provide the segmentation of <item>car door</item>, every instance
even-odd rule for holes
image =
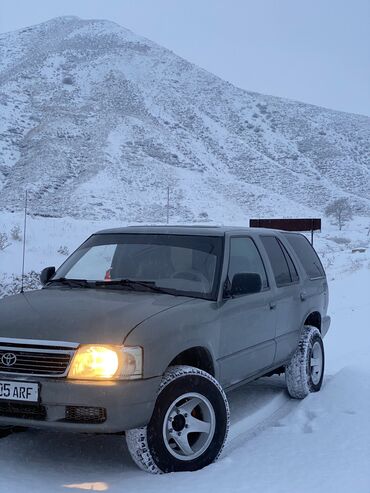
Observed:
[[[275,336],[276,314],[273,303],[272,294],[265,267],[258,249],[252,238],[248,236],[235,236],[230,238],[229,250],[228,283],[232,283],[233,276],[238,273],[257,273],[261,276],[262,284],[262,290],[257,293],[243,295],[231,298],[224,298],[219,311],[220,335],[219,363],[221,384],[227,387],[237,383],[254,375],[271,366],[273,362],[275,353]]]
[[[271,235],[262,235],[260,238],[268,256],[273,273],[276,287],[276,292],[274,297],[276,305],[276,346],[275,365],[287,361],[296,348],[299,340],[302,308],[301,304],[299,284],[300,280],[297,270],[289,253],[283,243],[278,237]]]

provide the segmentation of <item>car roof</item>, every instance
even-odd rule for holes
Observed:
[[[227,233],[236,234],[266,233],[270,234],[276,230],[264,228],[254,228],[234,226],[201,225],[135,225],[125,227],[102,230],[95,233],[96,234],[155,234],[178,235],[223,236]]]

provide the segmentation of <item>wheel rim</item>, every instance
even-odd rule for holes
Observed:
[[[322,349],[320,344],[317,340],[312,347],[310,364],[311,370],[311,376],[312,382],[316,385],[319,383],[322,375],[323,367],[323,356]]]
[[[206,397],[197,393],[186,393],[177,398],[171,405],[166,414],[163,425],[163,438],[167,449],[171,455],[180,460],[185,461],[190,461],[200,456],[206,451],[214,436],[216,422],[215,413],[212,405]]]

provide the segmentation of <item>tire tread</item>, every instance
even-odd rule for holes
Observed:
[[[304,327],[302,335],[297,348],[285,370],[285,374],[287,387],[289,393],[292,398],[301,399],[305,398],[311,391],[311,390],[307,373],[307,364],[308,352],[313,340],[317,336],[321,338],[321,335],[319,331],[316,327],[308,325]]]
[[[155,474],[159,474],[163,473],[156,464],[151,454],[148,443],[147,436],[147,427],[143,427],[126,431],[126,440],[129,451],[132,458],[138,467],[143,470]],[[168,368],[163,377],[160,384],[157,395],[159,395],[164,388],[178,378],[191,375],[200,376],[209,380],[212,384],[216,386],[223,398],[227,415],[227,424],[225,436],[223,443],[215,460],[217,460],[221,454],[227,438],[230,424],[230,414],[229,405],[225,394],[219,382],[211,375],[203,370],[190,366],[180,365]]]

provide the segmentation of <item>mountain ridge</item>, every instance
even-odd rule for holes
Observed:
[[[171,187],[171,207],[173,216],[186,221],[217,219],[231,220],[253,214],[284,215],[321,213],[327,202],[333,198],[348,197],[357,214],[370,214],[370,166],[369,161],[370,117],[346,113],[240,89],[176,55],[172,52],[109,21],[62,17],[22,30],[0,35],[0,148],[0,210],[21,210],[25,188],[30,189],[31,209],[35,214],[94,218],[115,217],[127,221],[162,221],[165,214],[167,186]]]

